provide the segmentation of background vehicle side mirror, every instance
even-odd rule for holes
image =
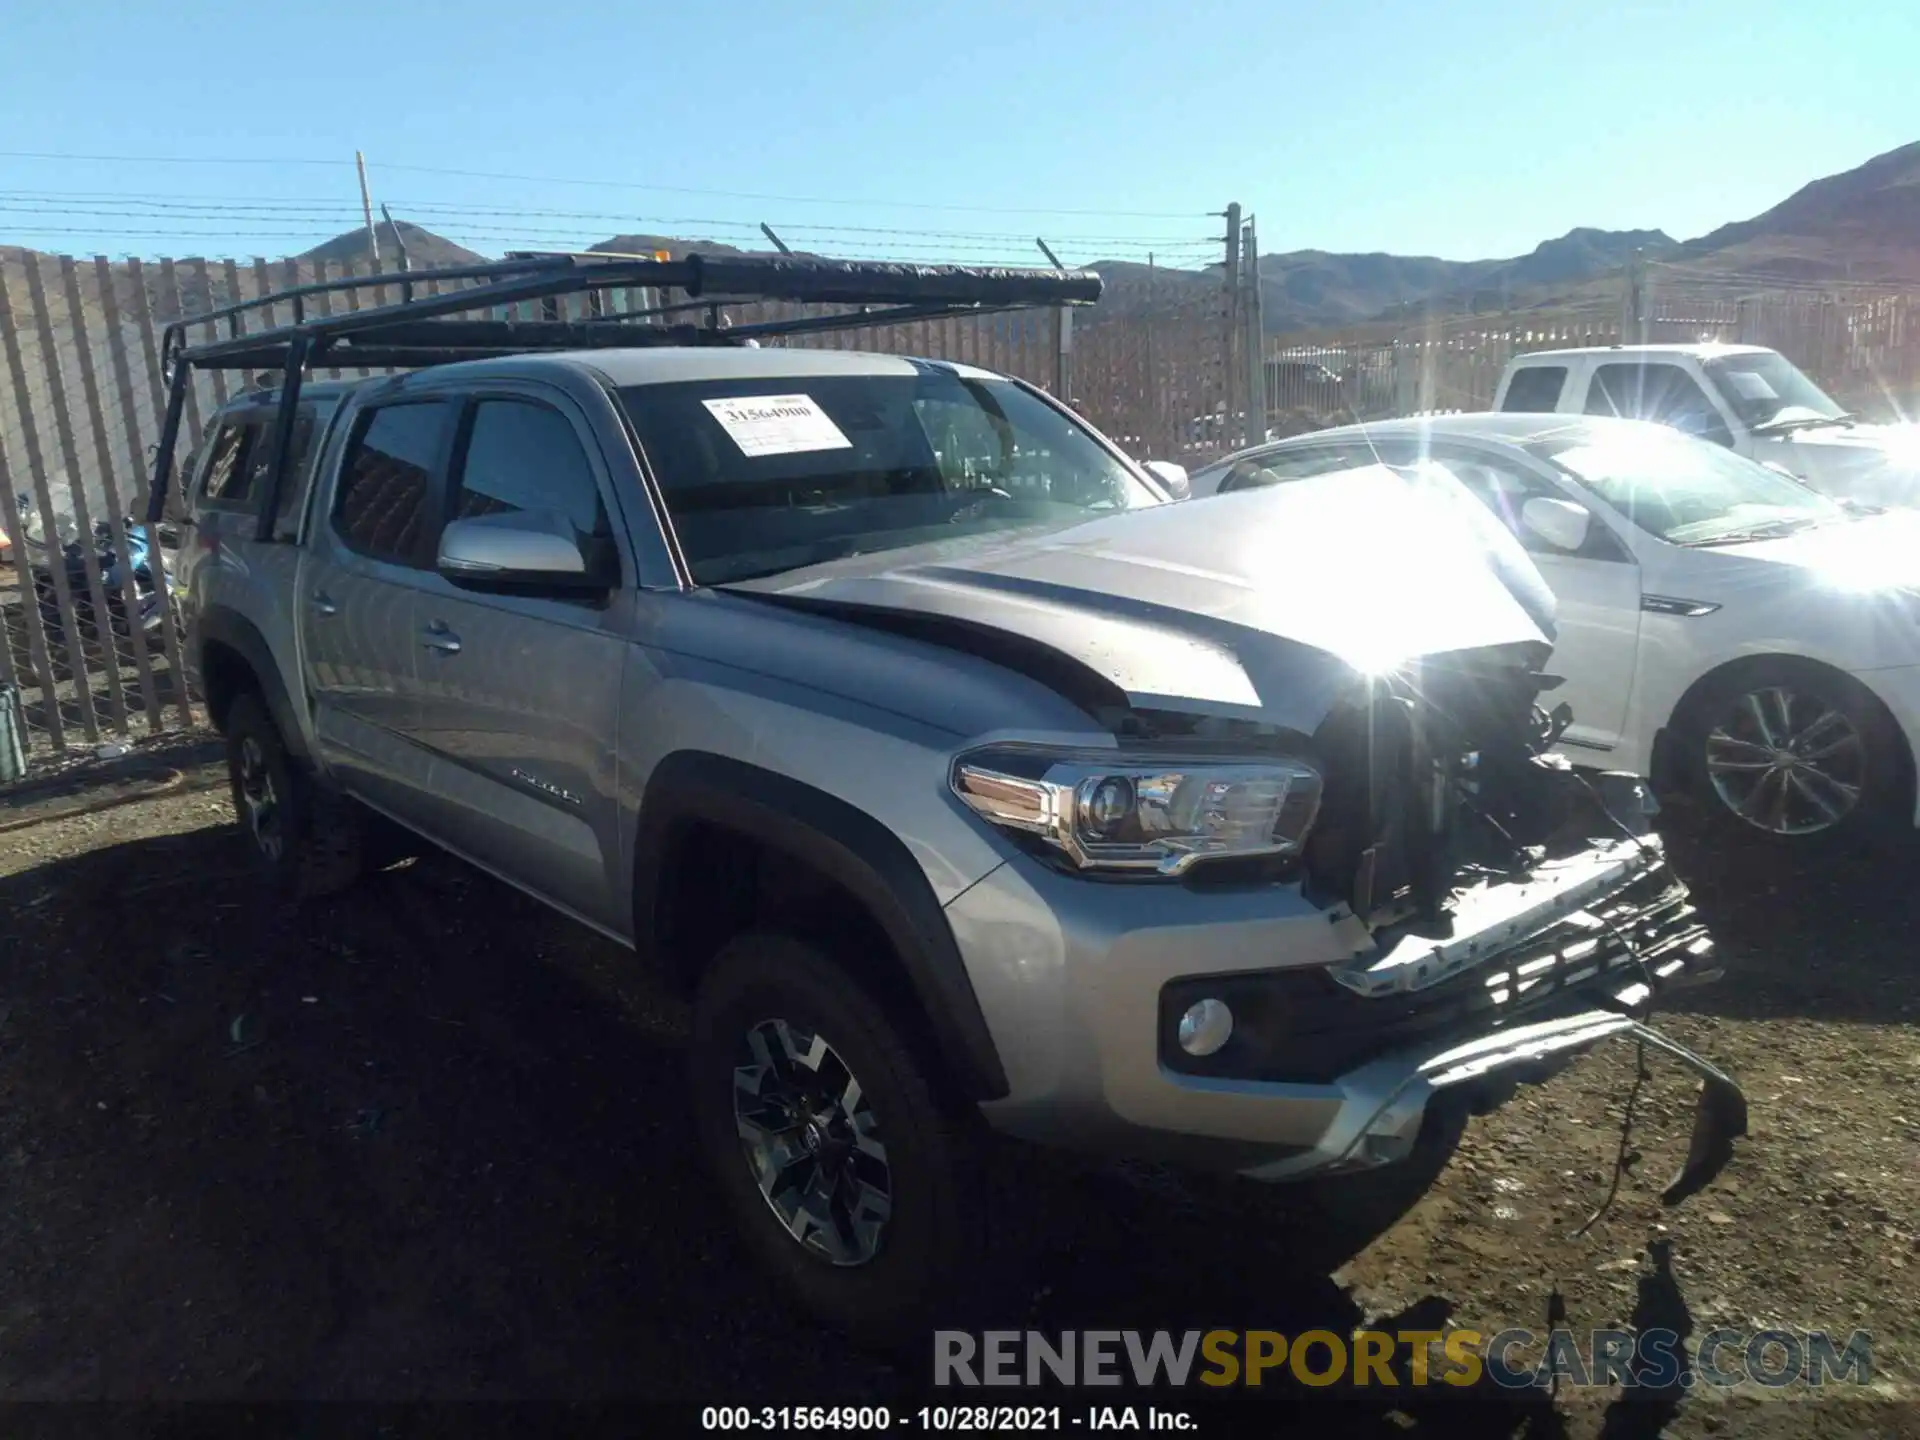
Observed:
[[[1527,530],[1558,550],[1577,552],[1585,546],[1592,525],[1592,514],[1585,507],[1568,500],[1536,496],[1525,501],[1521,510],[1521,523]]]
[[[437,560],[438,573],[454,584],[478,590],[509,591],[577,596],[604,592],[612,587],[587,557],[565,517],[545,512],[513,512],[451,521],[443,528]]]
[[[1191,495],[1190,477],[1185,467],[1168,461],[1151,460],[1144,463],[1144,467],[1169,493],[1176,500],[1184,500]]]

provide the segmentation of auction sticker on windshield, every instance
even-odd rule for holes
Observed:
[[[806,394],[709,399],[702,402],[746,456],[753,457],[846,448],[851,448],[851,442],[828,415]]]

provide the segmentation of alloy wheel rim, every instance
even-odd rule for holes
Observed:
[[[278,862],[283,852],[284,839],[280,822],[280,805],[271,770],[267,764],[263,749],[255,738],[248,736],[241,741],[239,760],[239,791],[246,824],[257,847],[269,860]]]
[[[764,1019],[743,1034],[734,1071],[734,1114],[743,1156],[763,1198],[792,1239],[835,1266],[857,1266],[872,1260],[880,1248],[892,1208],[891,1173],[877,1118],[852,1070],[823,1037],[782,1019]]]
[[[1781,837],[1814,834],[1839,824],[1859,805],[1865,774],[1865,742],[1856,725],[1845,713],[1820,697],[1782,687],[1768,687],[1743,694],[1706,737],[1706,762],[1709,780],[1722,803],[1744,822]]]

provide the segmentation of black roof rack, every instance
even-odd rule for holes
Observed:
[[[174,321],[165,328],[161,345],[168,369],[280,369],[297,337],[308,341],[307,365],[415,366],[548,349],[674,344],[739,344],[743,340],[1037,306],[1086,305],[1098,300],[1103,282],[1095,272],[825,260],[794,256],[715,256],[696,253],[677,259],[585,253],[516,252],[502,261],[329,280],[279,290]],[[453,318],[527,302],[629,289],[678,290],[686,301],[600,315],[580,322]],[[661,324],[671,317],[705,311],[761,301],[868,307],[855,314],[819,315],[731,327]],[[313,314],[312,301],[378,287],[399,288],[400,302],[336,313]],[[247,315],[290,306],[293,322],[250,334],[242,332]],[[225,333],[191,344],[188,332],[204,327]],[[445,282],[465,287],[440,291]]]
[[[1097,272],[848,261],[799,256],[617,255],[594,252],[514,252],[499,261],[343,278],[291,287],[172,321],[162,331],[161,352],[170,390],[149,497],[149,520],[161,518],[187,389],[195,370],[282,370],[274,462],[260,513],[259,538],[268,539],[303,376],[313,367],[409,368],[538,351],[672,345],[739,345],[751,340],[1044,306],[1082,306],[1098,301],[1103,284]],[[510,305],[633,289],[683,292],[686,300],[603,313],[582,319],[497,319]],[[723,327],[721,308],[766,301],[859,309]],[[378,287],[398,287],[401,301],[359,309],[335,309],[330,300]],[[275,305],[290,308],[293,322],[245,334],[244,321],[255,311],[272,317]],[[191,342],[189,332],[211,331],[211,337]],[[707,325],[690,322],[703,311]]]

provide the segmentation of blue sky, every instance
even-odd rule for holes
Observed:
[[[704,4],[345,0],[289,5],[223,0],[118,7],[20,2],[4,21],[9,83],[0,92],[0,151],[125,159],[35,158],[0,152],[0,242],[83,252],[285,254],[352,226],[357,209],[352,153],[366,151],[377,202],[480,250],[581,244],[635,228],[745,240],[763,219],[797,246],[927,259],[1036,261],[1029,236],[1047,235],[1070,264],[1113,255],[1190,265],[1215,254],[1213,212],[1235,199],[1257,214],[1262,249],[1384,250],[1465,259],[1521,252],[1576,225],[1663,228],[1683,239],[1763,209],[1806,181],[1920,137],[1920,5],[1904,0],[1773,6],[1721,0],[1368,3],[1364,0],[1060,3],[709,0]]]

